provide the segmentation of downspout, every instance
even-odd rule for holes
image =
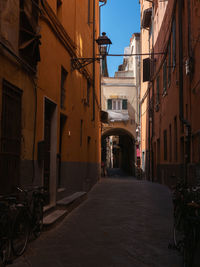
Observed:
[[[179,34],[179,118],[181,122],[185,125],[186,125],[187,129],[186,149],[186,152],[187,156],[184,163],[184,170],[185,168],[184,176],[184,180],[187,184],[188,180],[188,178],[187,167],[190,161],[190,147],[191,131],[191,127],[190,122],[185,119],[184,116],[184,111],[183,107],[184,103],[183,94],[183,31],[182,33],[183,28],[182,15],[183,8],[183,4],[182,0],[178,0],[178,14]]]
[[[33,81],[34,85],[34,89],[35,103],[34,121],[34,126],[33,141],[32,156],[32,166],[33,170],[32,179],[32,183],[34,183],[35,179],[35,151],[36,137],[37,115],[37,83],[34,79]]]
[[[101,6],[102,8],[105,4],[106,6],[107,1],[106,1],[101,5],[99,7],[99,36],[101,33]],[[99,86],[100,90],[100,108],[102,108],[101,103],[102,105],[101,101],[101,68],[100,70],[100,78],[99,76],[100,80],[99,78],[100,82],[100,88]],[[100,69],[101,67],[102,69],[102,65],[100,65]]]
[[[154,80],[152,80],[152,105],[151,112],[152,124],[151,141],[151,179],[152,183],[154,179],[154,153],[156,152],[153,152],[153,145],[154,127]],[[152,77],[154,77],[154,3],[152,2],[152,34],[152,61],[153,65],[152,70]]]
[[[95,57],[95,21],[96,17],[95,10],[96,4],[95,6],[96,1],[94,0],[93,1],[93,60]],[[92,121],[95,121],[95,61],[93,61],[93,112]]]
[[[102,98],[101,85],[101,78],[102,64],[102,60],[100,65],[99,80],[99,89],[100,87],[99,91],[100,90],[99,94],[100,100],[100,113],[102,109],[102,103],[101,96]],[[102,8],[105,4],[106,6],[107,1],[104,2],[104,3],[99,6],[99,36],[101,33],[101,6]],[[102,146],[102,124],[100,120],[101,129],[100,127],[100,132],[101,130],[100,134],[100,147]],[[100,148],[100,161],[102,160],[102,151]]]

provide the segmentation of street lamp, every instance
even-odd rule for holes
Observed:
[[[103,31],[102,36],[97,37],[99,38],[95,40],[98,45],[99,49],[99,53],[101,57],[85,58],[73,58],[71,59],[72,69],[75,70],[79,70],[84,67],[94,62],[95,61],[100,61],[100,59],[102,59],[108,54],[110,47],[111,43],[112,44],[111,40],[107,37],[105,32],[104,33]]]
[[[102,36],[99,36],[97,40],[96,39],[96,43],[97,43],[99,48],[99,52],[102,57],[104,57],[108,54],[110,47],[111,43],[112,44],[111,40],[107,37],[105,32],[102,32]]]

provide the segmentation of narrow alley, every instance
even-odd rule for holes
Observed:
[[[139,267],[181,267],[179,255],[176,251],[168,249],[168,245],[172,236],[172,206],[170,192],[167,187],[162,185],[140,180],[137,180],[132,177],[117,177],[113,176],[110,178],[102,178],[93,188],[88,194],[88,199],[85,201],[52,230],[45,232],[35,241],[31,242],[25,254],[14,262],[13,267],[42,267],[46,266],[51,267]]]

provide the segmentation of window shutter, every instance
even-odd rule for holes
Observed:
[[[175,68],[176,62],[176,22],[175,18],[174,18],[172,26],[172,62],[173,68]]]
[[[150,58],[147,58],[143,60],[143,82],[150,81]]]
[[[163,92],[166,92],[167,88],[167,64],[166,59],[163,66]]]
[[[107,102],[107,108],[108,110],[112,110],[112,99],[108,99]]]
[[[122,104],[122,108],[123,110],[127,110],[127,99],[123,99]]]
[[[160,95],[160,85],[159,87],[160,83],[160,76],[157,76],[156,81],[156,104],[159,104],[160,99],[158,98],[160,98],[159,93]]]
[[[171,42],[169,42],[168,51],[168,67],[169,65],[168,70],[168,86],[170,86],[171,80]]]

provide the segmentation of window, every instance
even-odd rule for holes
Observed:
[[[90,14],[91,6],[91,2],[90,1],[92,0],[88,0],[88,24],[90,24]]]
[[[166,94],[167,88],[167,62],[165,59],[163,66],[163,94]]]
[[[172,138],[171,127],[171,123],[169,126],[169,160],[171,163],[172,159]]]
[[[61,69],[61,95],[60,102],[60,106],[63,110],[65,107],[65,103],[66,91],[65,86],[67,85],[65,85],[68,72],[67,74],[67,72],[62,66]]]
[[[160,139],[157,139],[157,164],[161,163],[160,162]]]
[[[19,26],[19,55],[34,68],[36,68],[38,61],[40,61],[40,52],[39,48],[40,44],[41,44],[39,35],[37,34],[38,22],[39,11],[37,7],[38,3],[38,0],[20,0],[20,4],[19,2],[20,7]]]
[[[83,120],[81,120],[80,123],[80,146],[82,146],[82,142],[83,132]]]
[[[175,18],[174,18],[172,26],[172,64],[174,70],[176,63],[176,22]]]
[[[107,109],[110,110],[127,110],[127,108],[128,104],[127,99],[108,99],[107,102]]]
[[[184,152],[185,154],[184,149],[184,137],[181,137],[180,140],[180,153],[181,151],[180,155],[180,159],[182,164],[184,164]]]
[[[91,85],[89,80],[87,80],[87,103],[89,106],[90,94],[90,89]]]
[[[61,0],[57,0],[57,12],[61,6],[63,1]]]
[[[171,40],[170,40],[168,48],[168,87],[170,87],[171,79]]]
[[[167,130],[164,130],[163,136],[164,148],[164,160],[167,160]]]
[[[157,76],[156,81],[156,105],[158,105],[160,101],[159,98],[160,83],[160,76]]]
[[[60,20],[62,15],[61,9],[63,1],[64,0],[57,0],[57,16]]]
[[[177,161],[178,160],[177,149],[177,117],[175,117],[174,120],[174,160]]]
[[[107,102],[107,108],[108,110],[112,110],[112,99],[108,99]]]
[[[127,110],[127,99],[123,99],[122,102],[122,108],[123,110]]]
[[[150,58],[146,58],[144,59],[143,60],[143,82],[150,81]]]

